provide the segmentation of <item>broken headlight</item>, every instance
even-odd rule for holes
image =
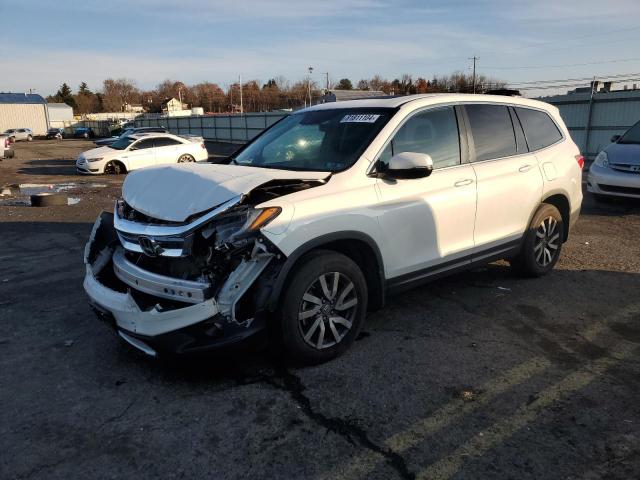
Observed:
[[[265,226],[279,215],[281,211],[281,207],[254,208],[250,206],[242,206],[230,210],[218,216],[203,228],[201,232],[204,239],[213,239],[215,243],[215,248],[220,248],[229,243],[235,243],[244,240],[248,235],[257,231]]]

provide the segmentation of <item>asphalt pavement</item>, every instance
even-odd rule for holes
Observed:
[[[542,279],[515,278],[505,262],[439,280],[391,298],[385,308],[370,315],[357,342],[344,356],[320,366],[300,368],[264,351],[180,361],[152,360],[132,349],[92,315],[82,288],[82,252],[94,219],[102,208],[110,209],[118,193],[122,177],[78,177],[73,171],[73,158],[90,143],[66,140],[59,144],[40,141],[16,145],[16,159],[0,162],[0,184],[74,185],[65,191],[80,201],[68,206],[35,208],[0,199],[0,479],[124,478],[441,479],[612,479],[640,479],[640,202],[619,201],[597,204],[587,195],[581,217],[554,272]]]

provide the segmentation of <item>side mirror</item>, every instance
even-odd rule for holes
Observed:
[[[614,143],[616,143],[621,137],[621,135],[613,135],[611,138],[611,142]]]
[[[431,157],[427,154],[412,152],[403,152],[395,155],[390,159],[387,166],[379,172],[381,176],[399,179],[412,179],[428,177],[433,172],[433,162]]]

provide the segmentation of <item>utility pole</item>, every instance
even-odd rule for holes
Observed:
[[[242,114],[244,113],[243,106],[243,95],[242,86],[241,75],[239,75],[239,79],[240,97],[240,113]]]
[[[329,72],[323,72],[323,76],[324,74],[326,77],[326,90],[328,91],[330,87],[329,80]]]
[[[474,56],[470,58],[469,59],[469,60],[473,60],[473,71],[472,76],[473,92],[475,95],[476,91],[476,61],[480,59],[474,55]]]

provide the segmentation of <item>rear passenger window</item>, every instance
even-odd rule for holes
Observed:
[[[453,107],[431,109],[413,116],[399,129],[392,141],[382,153],[380,160],[387,163],[392,156],[404,152],[424,153],[431,156],[435,168],[442,168],[461,164],[460,155],[459,136],[456,117]]]
[[[172,146],[182,143],[174,139],[168,138],[155,138],[155,147],[159,147]]]
[[[517,114],[523,127],[526,138],[530,151],[539,150],[555,143],[562,139],[562,135],[558,129],[554,121],[550,118],[548,114],[542,111],[525,108],[515,108]]]
[[[475,147],[476,161],[479,161],[515,155],[517,151],[513,127],[507,107],[499,105],[492,105],[473,104],[465,106]]]

